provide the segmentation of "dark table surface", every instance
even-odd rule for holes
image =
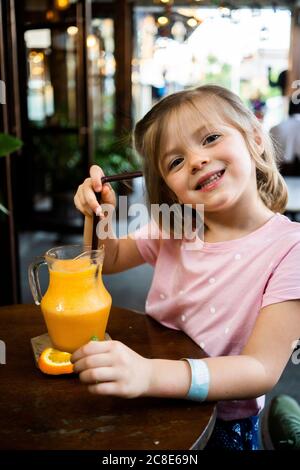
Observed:
[[[211,433],[215,419],[215,408],[213,403],[197,403],[186,400],[150,398],[125,399],[90,395],[75,375],[55,376],[44,375],[35,365],[30,342],[31,338],[46,332],[45,324],[39,307],[32,305],[15,305],[0,308],[0,338],[6,345],[6,363],[0,365],[0,449],[27,449],[130,450],[154,450],[203,448]],[[111,312],[107,330],[112,338],[123,342],[143,356],[153,358],[179,359],[183,357],[202,358],[203,354],[200,348],[183,333],[166,328],[145,315],[113,306]]]

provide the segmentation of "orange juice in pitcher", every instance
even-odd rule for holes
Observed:
[[[30,285],[36,305],[40,304],[51,340],[54,347],[62,351],[73,352],[88,341],[94,336],[98,336],[99,340],[103,340],[111,306],[112,300],[102,282],[102,267],[104,256],[104,249],[83,251],[83,246],[64,246],[51,249],[38,262],[30,264],[29,271]],[[42,298],[38,277],[38,269],[41,264],[48,264],[50,279],[48,289]]]

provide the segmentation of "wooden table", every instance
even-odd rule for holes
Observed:
[[[47,376],[40,372],[35,365],[29,339],[45,332],[45,325],[39,308],[33,305],[16,305],[0,308],[0,339],[6,343],[6,364],[0,366],[0,449],[40,449],[93,450],[154,450],[203,448],[211,433],[215,419],[215,409],[212,403],[197,403],[186,400],[148,398],[124,399],[113,397],[102,397],[90,395],[75,375],[65,376]],[[184,357],[202,358],[203,353],[194,342],[181,332],[165,328],[145,315],[113,306],[107,330],[112,338],[122,341],[137,352],[147,357],[177,359]]]

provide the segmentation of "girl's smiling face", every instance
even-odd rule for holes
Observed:
[[[160,160],[160,169],[166,184],[175,194],[180,202],[184,204],[204,204],[206,211],[212,212],[230,208],[245,194],[251,195],[252,191],[257,194],[256,173],[256,168],[245,141],[241,133],[229,125],[219,125],[209,128],[199,125],[196,118],[182,137],[182,132],[178,132],[178,126],[170,124],[167,134],[165,151]]]
[[[253,214],[260,208],[283,213],[287,200],[287,192],[285,183],[278,170],[275,150],[271,139],[254,115],[244,104],[238,96],[225,88],[214,85],[204,85],[194,89],[186,90],[169,95],[158,102],[136,125],[134,132],[134,140],[135,148],[144,161],[144,172],[149,204],[164,204],[170,205],[180,202],[191,205],[204,204],[211,227],[221,222],[225,224],[246,213],[249,217],[251,204]],[[206,185],[202,178],[212,178]]]

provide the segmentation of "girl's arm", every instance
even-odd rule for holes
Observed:
[[[270,305],[261,310],[256,322],[252,333],[240,356],[221,358],[216,362],[217,358],[207,359],[211,372],[211,389],[209,395],[210,400],[226,399],[253,398],[264,394],[272,389],[278,381],[292,353],[294,345],[300,336],[300,300],[293,300]],[[222,373],[222,362],[227,366]]]
[[[138,250],[136,242],[134,238],[130,236],[125,236],[118,239],[112,231],[110,237],[99,241],[99,244],[103,244],[105,248],[105,255],[103,267],[103,274],[108,274],[117,273],[137,266],[145,263],[145,261]],[[93,217],[88,215],[85,216],[84,233],[84,245],[91,245],[93,224]]]
[[[294,300],[271,305],[262,309],[257,320],[253,331],[246,346],[240,356],[233,356],[210,358],[204,359],[208,366],[210,374],[210,382],[208,400],[245,399],[258,397],[272,389],[280,377],[293,349],[293,344],[300,336],[300,300]],[[184,398],[189,390],[191,379],[190,365],[185,361],[174,361],[155,359],[146,359],[133,351],[123,344],[117,341],[106,341],[104,342],[91,342],[84,346],[73,354],[72,359],[75,364],[75,371],[79,373],[81,381],[89,385],[89,392],[98,394],[123,396],[128,398],[142,395],[149,396]]]
[[[204,359],[209,369],[210,375],[210,385],[207,399],[212,401],[236,399],[245,399],[254,398],[264,394],[271,390],[277,383],[293,350],[293,346],[300,336],[300,300],[294,300],[270,305],[261,310],[252,333],[241,355],[210,358]],[[152,389],[149,394],[157,394],[168,395],[167,387],[164,386],[161,376],[167,373],[167,365],[162,360],[153,369]],[[184,375],[184,384],[187,379]]]
[[[106,224],[112,219],[103,220],[103,207],[109,208],[110,212],[114,211],[116,206],[116,196],[111,186],[107,183],[103,185],[101,179],[104,174],[100,167],[93,165],[90,169],[90,177],[85,179],[83,183],[78,187],[74,198],[74,203],[76,207],[81,213],[85,215],[84,234],[84,245],[91,245],[93,225],[93,214],[95,213],[102,217],[99,220],[103,225],[108,227],[109,231],[109,237],[104,237],[98,242],[105,245],[105,255],[103,269],[103,274],[115,273],[137,266],[145,262],[140,253],[137,247],[135,240],[129,236],[118,239],[113,232],[112,226]],[[101,192],[101,206],[97,200],[95,192]]]

